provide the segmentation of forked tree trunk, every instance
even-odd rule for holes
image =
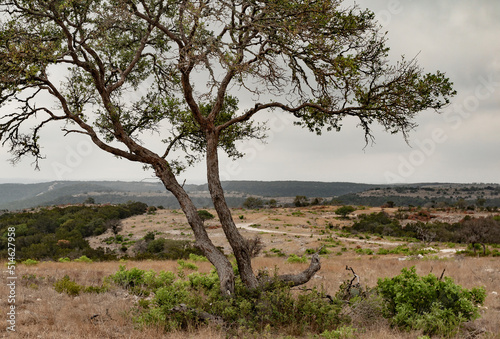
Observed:
[[[207,133],[207,181],[213,204],[217,213],[226,237],[232,249],[236,259],[240,277],[247,288],[254,289],[259,285],[256,277],[252,269],[250,252],[247,241],[242,236],[237,229],[230,210],[226,202],[219,175],[218,158],[217,148],[218,142],[218,137],[214,134]]]
[[[258,281],[252,269],[251,261],[251,257],[247,241],[241,235],[236,227],[230,210],[226,203],[222,186],[219,175],[217,147],[218,143],[218,137],[214,134],[207,133],[207,173],[208,185],[212,200],[225,234],[233,250],[235,256],[242,281],[248,289],[254,289],[260,287],[264,287],[263,285],[269,283],[266,281]],[[286,283],[291,286],[296,286],[307,283],[321,267],[318,252],[313,257],[309,267],[303,272],[296,274],[289,274],[278,276],[279,280]]]
[[[232,266],[230,262],[224,254],[213,244],[208,235],[204,226],[203,222],[197,213],[197,209],[190,198],[181,185],[177,181],[171,170],[166,163],[155,166],[155,171],[157,176],[168,190],[173,194],[178,201],[193,231],[195,238],[195,246],[199,248],[216,269],[219,277],[221,293],[226,296],[234,295],[235,278]]]

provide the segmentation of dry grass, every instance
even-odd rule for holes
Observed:
[[[116,262],[94,263],[60,263],[46,262],[33,266],[17,265],[18,284],[16,292],[17,330],[17,337],[22,338],[199,338],[225,338],[223,330],[211,327],[185,332],[164,334],[158,329],[151,328],[141,329],[135,327],[127,313],[136,302],[138,297],[127,294],[123,289],[115,288],[103,294],[93,294],[81,293],[77,298],[55,292],[53,285],[54,281],[67,275],[82,285],[99,285],[105,277],[116,272],[122,263],[128,268],[135,267],[146,270],[152,269],[156,271],[165,270],[175,271],[177,266],[176,261],[143,261],[120,263]],[[430,272],[439,275],[445,270],[444,275],[453,278],[455,282],[465,287],[484,286],[488,293],[482,313],[482,317],[475,326],[483,328],[493,337],[500,338],[500,296],[492,292],[500,292],[500,261],[495,258],[466,258],[439,260],[400,261],[394,256],[365,256],[345,255],[341,257],[332,256],[323,260],[321,270],[308,285],[322,286],[329,293],[334,294],[343,280],[352,279],[352,274],[345,269],[346,265],[352,267],[359,276],[363,286],[374,286],[378,278],[397,275],[403,267],[416,266],[418,273],[424,275]],[[361,338],[415,338],[418,333],[410,333],[400,332],[390,328],[383,319],[375,319],[374,323],[365,324],[365,330],[356,335]],[[289,264],[282,258],[272,258],[260,257],[255,259],[255,269],[267,269],[271,271],[277,266],[281,272],[297,272],[305,268],[306,264]],[[0,287],[0,305],[3,310],[7,309],[7,286],[3,283]],[[207,272],[212,267],[207,263],[197,263],[201,272]],[[29,281],[21,277],[35,274],[37,279]],[[7,325],[3,321],[0,331],[5,331]],[[3,271],[2,281],[6,281],[6,272]],[[95,315],[99,315],[92,322],[91,317]]]
[[[150,328],[141,329],[134,325],[128,312],[136,303],[138,298],[119,288],[114,288],[103,294],[92,294],[82,293],[76,297],[57,293],[52,286],[55,281],[67,275],[81,285],[100,285],[105,277],[115,273],[120,265],[158,271],[162,270],[175,272],[178,265],[175,261],[129,261],[124,263],[118,262],[88,263],[63,263],[45,262],[32,266],[18,265],[16,272],[18,276],[16,294],[16,338],[183,338],[226,338],[224,331],[213,326],[187,332],[163,334],[160,329]],[[464,287],[484,286],[488,293],[482,313],[482,318],[475,322],[475,326],[486,329],[489,338],[500,338],[500,258],[443,257],[436,260],[400,261],[397,255],[378,256],[358,255],[352,250],[358,247],[375,249],[392,245],[349,241],[339,238],[343,245],[330,249],[333,253],[322,259],[322,270],[308,283],[308,287],[321,286],[330,294],[335,294],[342,282],[352,278],[352,273],[346,270],[346,265],[352,267],[359,276],[362,286],[374,286],[379,278],[398,275],[403,267],[416,266],[418,274],[425,275],[431,272],[438,276],[442,273]],[[244,236],[250,238],[258,234],[262,239],[268,252],[272,248],[280,249],[285,253],[302,255],[307,248],[318,248],[326,225],[345,226],[350,222],[336,219],[335,207],[261,210],[257,211],[234,210],[233,214],[237,223],[246,224],[260,224],[255,230],[241,230]],[[146,215],[133,217],[126,220],[121,235],[133,234],[132,239],[140,239],[149,231],[161,232],[162,236],[177,239],[193,239],[184,216],[177,211],[161,210],[155,215]],[[367,319],[363,317],[354,317],[357,323],[363,325],[364,330],[356,333],[356,337],[380,339],[385,338],[416,338],[420,334],[401,332],[390,328],[386,321],[380,318]],[[308,265],[286,263],[286,258],[262,256],[254,259],[254,270],[266,269],[272,273],[277,266],[280,273],[300,272]],[[229,247],[221,230],[216,228],[207,230],[215,244],[224,247],[229,254]],[[7,301],[8,288],[4,282],[0,286],[0,310],[4,316],[9,305]],[[209,272],[211,264],[197,262],[200,272]],[[103,246],[101,237],[90,240],[94,246]],[[7,323],[0,320],[0,332],[5,336]],[[2,262],[1,282],[7,281],[5,267]],[[357,213],[372,213],[381,209],[368,209]],[[286,232],[282,234],[263,233],[264,230]],[[346,246],[347,251],[340,256],[334,255]],[[219,222],[213,219],[208,225],[216,226]],[[31,280],[21,278],[32,274]]]

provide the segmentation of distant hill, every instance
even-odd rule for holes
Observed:
[[[0,209],[14,210],[49,205],[80,203],[91,197],[98,203],[123,203],[131,200],[144,202],[150,205],[161,205],[174,208],[178,207],[177,201],[164,187],[160,182],[134,182],[112,181],[56,181],[47,183],[25,184],[0,184]],[[228,203],[232,206],[240,206],[246,195],[250,195],[273,198],[282,197],[293,197],[300,195],[311,197],[333,197],[345,194],[362,192],[376,186],[367,184],[347,183],[305,182],[299,181],[275,181],[271,182],[257,181],[228,181],[222,183],[227,196]],[[198,206],[211,206],[207,184],[204,185],[185,185],[185,189],[189,192]]]
[[[257,195],[265,197],[294,197],[298,195],[309,197],[334,197],[346,194],[362,192],[377,187],[381,185],[376,185],[342,182],[325,182],[303,181],[230,181],[222,183],[226,192],[243,192],[252,195]]]
[[[379,206],[391,200],[398,206],[436,204],[440,202],[450,205],[459,202],[469,204],[481,203],[485,206],[500,206],[500,184],[461,184],[425,183],[406,185],[377,185],[341,182],[285,181],[227,181],[222,183],[229,206],[238,208],[248,196],[260,197],[265,200],[272,198],[286,202],[291,202],[295,196],[304,196],[311,198],[335,199],[338,203]],[[82,203],[91,197],[97,203],[125,203],[129,201],[140,201],[151,205],[177,209],[179,206],[175,198],[158,182],[89,181],[55,181],[46,183],[26,184],[0,184],[0,210],[16,210],[42,206]],[[206,184],[202,185],[184,185],[197,207],[208,207],[212,205]]]

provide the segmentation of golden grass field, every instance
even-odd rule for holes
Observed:
[[[224,331],[213,326],[191,331],[166,334],[155,328],[139,329],[131,321],[129,311],[139,299],[117,286],[102,294],[82,293],[76,297],[54,291],[53,282],[67,275],[81,285],[100,285],[105,277],[115,273],[121,265],[132,268],[176,271],[178,264],[174,261],[128,261],[123,262],[68,263],[44,262],[30,266],[18,264],[16,270],[17,279],[16,294],[16,333],[12,335],[6,333],[7,321],[0,321],[0,332],[4,337],[29,338],[226,338]],[[398,242],[385,239],[338,239],[342,243],[322,259],[322,268],[306,286],[322,286],[329,294],[335,294],[341,282],[352,278],[352,273],[346,270],[346,265],[352,267],[359,276],[362,286],[374,286],[379,278],[397,276],[403,267],[415,266],[420,276],[431,272],[439,276],[442,272],[463,287],[484,286],[487,292],[485,304],[481,311],[482,317],[473,324],[475,328],[484,330],[483,338],[500,338],[500,259],[496,257],[476,258],[459,256],[446,252],[441,252],[430,259],[400,260],[401,255],[359,255],[353,251],[357,248],[378,248],[395,246]],[[278,209],[254,211],[235,209],[234,216],[244,236],[251,237],[257,234],[263,239],[268,255],[271,248],[279,249],[288,254],[302,255],[307,248],[318,248],[322,237],[330,236],[323,231],[328,223],[338,226],[348,225],[349,221],[337,220],[332,207],[317,209]],[[149,231],[156,231],[162,236],[179,239],[191,239],[190,231],[182,214],[177,211],[161,210],[155,215],[146,215],[133,217],[126,220],[121,234],[129,235],[131,239],[139,239]],[[383,319],[370,324],[363,324],[364,330],[355,335],[360,338],[416,338],[422,334],[401,332],[391,328]],[[284,257],[262,255],[254,259],[254,270],[278,267],[280,273],[299,272],[309,264],[287,263]],[[9,305],[7,299],[9,291],[6,282],[0,285],[0,310],[5,319]],[[228,249],[219,227],[208,230],[216,244]],[[207,272],[212,268],[209,263],[198,262],[199,271]],[[102,236],[91,240],[91,244],[102,246]],[[2,262],[2,283],[7,281],[7,272]],[[432,244],[435,248],[446,249],[445,244]],[[206,223],[210,226],[217,226],[217,219]],[[342,247],[346,248],[341,255],[335,255]],[[275,334],[268,334],[267,338],[280,338]],[[378,209],[368,209],[360,212],[369,213]],[[265,233],[265,231],[281,232],[285,233]]]

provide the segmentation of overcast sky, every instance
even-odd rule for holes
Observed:
[[[344,181],[381,184],[427,182],[500,183],[500,2],[496,0],[469,1],[465,0],[361,0],[355,2],[362,8],[368,7],[376,13],[379,21],[388,32],[388,45],[391,49],[391,57],[395,62],[402,55],[411,58],[417,55],[418,63],[427,72],[443,71],[450,78],[458,92],[451,105],[440,115],[430,112],[423,112],[416,121],[420,125],[410,135],[410,145],[406,144],[401,135],[390,135],[375,127],[375,144],[365,147],[363,131],[355,126],[357,122],[346,120],[342,132],[326,133],[320,137],[294,126],[292,121],[283,113],[267,117],[270,129],[267,144],[247,143],[241,146],[248,156],[234,162],[226,160],[221,154],[221,175],[223,180],[277,180]],[[36,182],[58,180],[120,180],[129,181],[152,180],[153,174],[143,170],[141,165],[118,159],[93,147],[87,140],[75,135],[64,137],[63,133],[54,128],[46,132],[42,141],[46,160],[40,161],[41,171],[35,171],[29,158],[13,166],[7,161],[10,157],[6,148],[0,148],[0,182]],[[204,163],[200,164],[180,175],[180,180],[189,183],[206,183]],[[354,1],[345,1],[347,6]]]

